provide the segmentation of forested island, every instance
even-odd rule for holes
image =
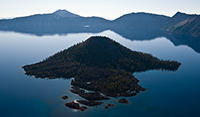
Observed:
[[[53,79],[58,78],[74,78],[71,83],[73,86],[70,92],[77,94],[90,102],[80,101],[84,104],[89,105],[101,104],[94,101],[101,100],[106,100],[111,99],[107,96],[114,97],[121,97],[134,96],[141,91],[143,91],[146,89],[138,85],[139,80],[134,77],[131,73],[156,69],[176,71],[181,64],[180,62],[174,61],[168,61],[160,60],[152,55],[139,52],[133,51],[121,45],[108,37],[94,36],[81,43],[79,43],[52,56],[38,63],[23,66],[24,70],[25,70],[27,75],[32,75],[36,77]],[[85,90],[90,90],[90,93],[86,93]],[[70,103],[66,105],[71,105]]]

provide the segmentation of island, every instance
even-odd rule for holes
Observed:
[[[165,70],[176,71],[179,67],[182,64],[176,61],[165,60],[161,60],[149,54],[144,53],[131,50],[123,46],[117,42],[107,37],[97,36],[93,36],[84,41],[73,46],[57,53],[40,62],[34,64],[22,66],[27,75],[35,76],[36,77],[53,79],[58,78],[74,78],[71,82],[72,87],[71,92],[76,94],[89,101],[81,101],[82,104],[89,105],[97,105],[101,103],[93,103],[94,101],[101,100],[106,100],[111,99],[108,97],[128,97],[137,95],[141,91],[147,90],[138,84],[139,80],[134,77],[133,73],[156,69]],[[91,91],[86,93],[86,90]]]

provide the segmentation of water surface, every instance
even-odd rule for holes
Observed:
[[[172,43],[170,38],[162,37],[140,41],[127,39],[114,32],[108,30],[100,33],[81,33],[61,35],[41,36],[37,36],[12,32],[0,32],[0,116],[43,116],[106,116],[163,116],[200,116],[198,108],[200,104],[200,94],[197,92],[200,88],[200,54],[196,52],[190,47],[186,45],[182,45],[176,46]],[[182,64],[176,72],[156,70],[138,73],[134,73],[135,77],[140,80],[140,85],[148,89],[149,90],[145,91],[134,97],[127,98],[131,103],[128,105],[117,103],[118,99],[114,99],[104,102],[111,102],[117,105],[106,110],[103,109],[104,104],[100,106],[90,108],[85,112],[72,110],[64,106],[66,101],[62,100],[61,97],[66,94],[70,97],[69,101],[76,99],[81,99],[80,97],[69,92],[71,80],[59,79],[52,80],[36,78],[25,75],[23,70],[21,67],[27,64],[35,63],[44,59],[52,55],[77,43],[85,40],[91,36],[107,36],[113,39],[132,50],[140,51],[151,54],[161,59],[166,59],[175,60],[181,62]]]

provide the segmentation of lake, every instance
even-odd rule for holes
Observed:
[[[118,34],[110,30],[108,30],[98,33],[80,33],[56,35],[50,35],[38,36],[14,32],[0,32],[0,117],[21,116],[37,117],[54,116],[74,116],[72,117],[81,116],[98,117],[107,116],[111,117],[130,116],[149,116],[153,117],[176,116],[200,116],[199,110],[200,100],[200,94],[198,91],[200,88],[200,53],[193,48],[192,44],[174,44],[171,38],[167,37],[159,37],[151,39],[145,39],[141,40],[125,38]],[[151,70],[146,72],[134,73],[135,77],[140,80],[139,84],[143,87],[149,89],[140,93],[136,96],[127,98],[131,104],[127,105],[121,104],[116,101],[119,99],[112,98],[111,100],[103,102],[115,103],[113,104],[117,105],[106,110],[102,107],[106,104],[103,104],[97,107],[91,107],[85,112],[68,109],[64,104],[68,101],[71,101],[75,99],[81,99],[78,95],[72,94],[69,90],[71,86],[71,80],[63,79],[55,79],[53,80],[37,78],[25,75],[24,71],[21,67],[25,65],[38,62],[54,54],[75,44],[84,41],[91,36],[106,36],[133,50],[149,53],[161,59],[175,60],[181,62],[182,64],[177,71],[173,71]],[[67,94],[70,98],[68,100],[64,100],[60,97]]]

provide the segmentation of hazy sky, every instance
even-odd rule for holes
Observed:
[[[41,13],[51,13],[59,9],[65,9],[71,12],[78,14],[82,16],[98,16],[103,17],[109,19],[113,19],[125,14],[133,12],[146,12],[160,14],[170,16],[174,15],[177,11],[180,11],[191,14],[200,14],[200,0],[97,0],[44,0],[0,0],[0,17],[13,17],[24,16]]]

